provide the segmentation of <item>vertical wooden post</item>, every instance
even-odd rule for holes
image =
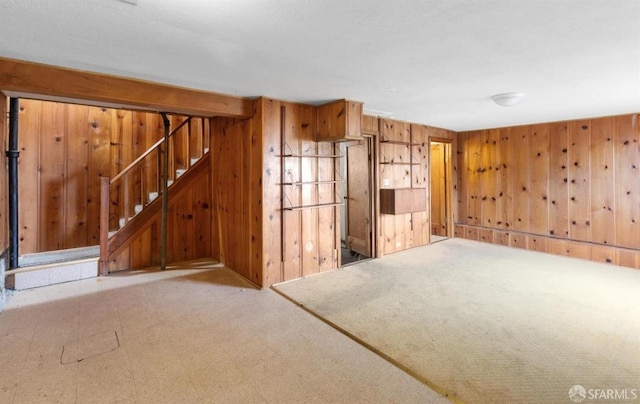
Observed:
[[[167,196],[168,178],[169,150],[170,121],[165,113],[161,113],[164,124],[163,172],[162,175],[162,200],[161,223],[161,247],[160,266],[161,270],[166,270],[167,220],[167,214],[168,200]]]
[[[123,182],[123,205],[125,224],[129,222],[131,209],[130,202],[130,191],[129,187],[130,185],[129,180],[129,176],[130,172],[124,173]]]
[[[108,177],[100,177],[101,184],[100,213],[100,248],[99,275],[104,275],[108,274],[108,243],[109,221],[109,206],[110,194],[109,196],[110,181]]]

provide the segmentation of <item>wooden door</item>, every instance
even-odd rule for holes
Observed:
[[[448,205],[448,189],[447,144],[431,142],[430,147],[430,196],[431,234],[445,237],[449,236],[448,221]]]
[[[365,140],[350,144],[346,148],[347,182],[346,208],[347,214],[347,233],[346,242],[349,249],[367,257],[372,257],[371,237],[372,233],[371,228],[371,162],[370,139]]]

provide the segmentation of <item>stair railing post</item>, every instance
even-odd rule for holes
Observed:
[[[104,275],[108,274],[108,243],[109,221],[110,179],[107,177],[100,177],[101,184],[100,203],[100,252],[99,275]]]
[[[168,197],[167,193],[168,183],[169,144],[170,122],[166,113],[161,113],[163,119],[164,127],[163,167],[162,180],[162,199],[161,222],[161,246],[160,267],[162,271],[166,269],[167,219]]]

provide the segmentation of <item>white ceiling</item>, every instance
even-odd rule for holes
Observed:
[[[264,96],[316,104],[339,98],[364,101],[366,110],[392,114],[396,118],[456,130],[463,130],[640,112],[640,1],[636,0],[217,0],[137,0],[137,6],[117,0],[0,0],[0,56],[149,80],[241,96]],[[496,106],[490,98],[493,94],[515,91],[529,94],[520,104],[508,108]]]

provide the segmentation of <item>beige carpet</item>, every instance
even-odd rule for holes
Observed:
[[[361,342],[451,399],[471,403],[509,402],[570,403],[568,392],[573,385],[581,385],[586,389],[586,400],[600,393],[594,389],[608,389],[631,398],[636,394],[640,403],[640,271],[625,268],[459,239],[451,239],[429,246],[417,248],[351,266],[344,269],[276,286],[278,291]]]

